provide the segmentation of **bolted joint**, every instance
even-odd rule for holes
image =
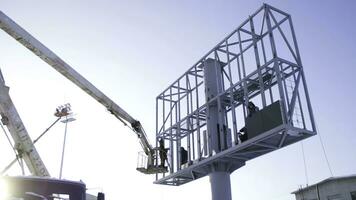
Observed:
[[[17,153],[16,157],[19,158],[23,158],[23,155],[25,152],[23,149],[21,144],[20,143],[16,143],[14,147],[16,149]]]

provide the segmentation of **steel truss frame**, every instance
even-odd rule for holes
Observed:
[[[311,104],[291,16],[284,12],[265,3],[261,8],[251,15],[236,29],[226,37],[160,94],[156,97],[156,146],[161,137],[169,146],[169,175],[156,175],[155,184],[180,185],[205,176],[215,169],[218,163],[228,163],[230,173],[244,165],[246,161],[296,142],[316,134],[316,128]],[[284,124],[247,141],[243,143],[238,139],[238,130],[244,126],[248,112],[246,107],[249,101],[254,101],[261,109],[277,101],[280,101]],[[206,132],[206,119],[210,104],[217,104],[220,112],[224,112],[226,119],[220,119],[221,124],[225,123],[232,132],[232,146],[225,146],[222,152],[213,154],[209,145],[211,137]],[[210,60],[217,61],[222,68],[223,74],[223,91],[213,98],[205,97],[203,66]],[[180,149],[183,145],[188,150],[188,166],[182,167],[180,163]],[[223,132],[221,125],[219,131]]]

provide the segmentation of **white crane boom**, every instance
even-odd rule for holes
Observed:
[[[53,52],[35,38],[12,20],[2,12],[0,10],[0,28],[35,54],[72,82],[79,87],[96,100],[103,105],[116,117],[123,122],[128,122],[132,128],[139,138],[145,153],[149,159],[149,164],[153,163],[153,157],[154,151],[152,147],[148,141],[147,137],[139,121],[136,120],[109,98],[69,65]]]
[[[50,176],[49,173],[39,155],[25,127],[11,99],[9,93],[9,87],[6,86],[2,75],[0,70],[0,113],[2,122],[8,129],[15,143],[15,148],[19,156],[23,158],[31,173],[33,175],[44,177]]]

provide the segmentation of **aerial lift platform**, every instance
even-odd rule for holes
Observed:
[[[53,52],[15,22],[10,18],[0,11],[0,28],[3,30],[20,43],[27,48],[44,61],[80,88],[101,104],[106,107],[106,109],[118,119],[126,125],[128,124],[133,131],[138,137],[147,161],[146,166],[137,168],[137,170],[146,174],[150,174],[166,172],[166,168],[158,166],[155,161],[157,150],[155,150],[149,142],[146,134],[140,122],[134,118],[108,97],[68,64]],[[42,162],[40,170],[44,173],[34,173],[34,175],[48,176],[48,173],[43,168],[44,166]],[[32,165],[28,165],[28,167],[32,167]],[[39,156],[35,157],[39,159]],[[26,164],[30,164],[27,161]]]
[[[0,28],[27,48],[103,105],[116,117],[125,124],[129,124],[140,140],[144,151],[143,166],[138,166],[137,170],[147,174],[156,174],[156,184],[172,185],[178,186],[208,175],[211,181],[214,200],[220,199],[231,199],[230,180],[229,175],[235,170],[243,166],[249,160],[302,140],[316,134],[316,128],[305,77],[292,22],[290,15],[265,3],[261,8],[251,15],[236,29],[226,37],[159,95],[156,100],[156,147],[151,146],[139,121],[135,119],[93,85],[53,52],[0,11]],[[164,144],[168,144],[168,166],[159,162],[159,152],[164,148]],[[249,108],[250,103],[257,105],[260,109],[252,112]],[[158,147],[159,141],[163,141],[163,147]]]

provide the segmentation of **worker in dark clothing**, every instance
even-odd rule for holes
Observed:
[[[168,149],[165,148],[164,144],[164,140],[161,138],[159,141],[159,153],[161,161],[161,165],[159,166],[164,167],[165,167],[165,162],[167,159],[167,153]]]
[[[248,113],[248,117],[250,117],[255,114],[255,113],[259,111],[259,109],[254,103],[250,101],[249,103],[248,101],[248,107],[247,105]],[[247,140],[248,140],[248,136],[247,129],[248,128],[244,127],[240,129],[238,135],[239,138],[241,143]]]
[[[246,127],[242,127],[244,128],[241,128],[238,134],[239,140],[240,138],[241,143],[247,140],[248,138],[247,130]]]
[[[249,112],[248,117],[250,117],[255,113],[259,111],[259,109],[254,103],[250,101],[251,102],[249,102],[247,107]]]
[[[180,153],[181,157],[180,158],[181,160],[180,161],[181,165],[183,165],[188,162],[188,154],[187,150],[184,149],[184,147],[180,147]]]
[[[97,196],[97,200],[105,200],[105,194],[101,192],[99,192]]]

